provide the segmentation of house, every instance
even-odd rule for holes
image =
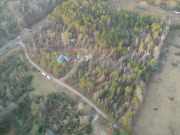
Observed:
[[[71,61],[70,60],[70,58],[64,55],[60,55],[57,59],[57,62],[62,64],[63,63]]]

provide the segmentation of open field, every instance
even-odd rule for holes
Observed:
[[[49,94],[52,93],[57,92],[58,88],[58,86],[52,82],[48,80],[44,77],[38,72],[34,72],[33,75],[34,79],[33,77],[33,87],[35,88],[35,92],[34,90],[33,94],[40,95],[44,95],[44,96]]]
[[[137,117],[135,126],[134,131],[135,131],[135,135],[179,135],[180,133],[179,125],[180,125],[180,87],[180,57],[177,55],[180,50],[179,48],[180,46],[180,42],[179,38],[180,34],[180,30],[179,29],[177,30],[172,30],[170,33],[166,42],[168,48],[168,52],[166,58],[167,59],[163,58],[161,62],[162,62],[162,69],[161,73],[157,73],[150,84],[146,92],[147,92],[145,96],[145,101]]]

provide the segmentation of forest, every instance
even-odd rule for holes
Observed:
[[[6,44],[7,42],[8,41],[13,39],[25,28],[29,28],[35,24],[36,23],[40,21],[44,18],[46,18],[47,14],[53,10],[55,8],[56,4],[60,3],[63,0],[30,0],[32,1],[26,0],[1,0],[0,3],[0,47]]]
[[[0,93],[0,112],[1,116],[0,121],[0,133],[2,134],[8,132],[12,127],[17,129],[20,130],[16,132],[21,132],[22,134],[26,133],[29,127],[28,126],[28,122],[30,117],[29,113],[31,101],[29,95],[29,94],[33,89],[31,85],[32,77],[28,71],[27,65],[25,65],[20,57],[13,56],[11,57],[5,58],[1,58],[0,65]],[[3,112],[6,112],[4,116]]]
[[[19,31],[19,28],[17,24],[16,18],[12,15],[7,7],[7,4],[8,0],[1,0],[0,3],[0,47],[6,43],[7,41],[12,39],[16,37],[16,35]]]
[[[14,55],[12,56],[8,56],[8,58],[1,58],[0,61],[0,105],[0,135],[6,135],[12,132],[16,135],[34,135],[57,134],[61,133],[64,135],[88,135],[92,132],[91,121],[90,116],[86,121],[83,125],[81,119],[84,114],[80,113],[76,105],[76,102],[69,98],[67,95],[63,94],[53,93],[49,95],[45,96],[37,96],[31,92],[36,90],[32,85],[32,78],[33,80],[32,72],[28,66],[24,61],[23,57]]]
[[[49,16],[49,18],[52,22],[49,26],[41,29],[38,33],[34,33],[31,39],[27,42],[29,46],[28,50],[34,60],[50,73],[59,78],[72,71],[74,72],[64,81],[76,88],[99,105],[103,110],[113,117],[114,120],[120,122],[128,131],[132,118],[143,99],[143,95],[146,83],[149,79],[152,72],[158,68],[157,63],[157,56],[156,56],[161,40],[161,36],[166,25],[165,22],[162,22],[157,18],[150,16],[144,16],[128,11],[122,10],[118,11],[112,8],[108,5],[106,0],[92,0],[88,1],[84,0],[66,0],[55,9]],[[58,63],[56,58],[62,54],[75,60],[70,62]],[[88,56],[93,56],[85,60],[78,60]],[[75,68],[78,64],[78,68],[74,69]]]
[[[45,97],[37,97],[36,96],[35,101],[32,105],[32,111],[34,119],[33,120],[33,126],[32,130],[31,135],[36,135],[38,132],[38,135],[44,135],[45,133],[49,134],[53,133],[55,135],[61,134],[66,135],[90,135],[92,132],[91,122],[90,117],[87,121],[87,122],[82,124],[82,122],[80,119],[81,116],[78,110],[74,101],[70,99],[67,95],[63,94],[53,93]]]

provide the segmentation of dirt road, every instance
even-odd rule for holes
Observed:
[[[172,30],[169,34],[166,43],[168,47],[167,59],[163,58],[162,60],[163,66],[162,64],[163,69],[162,69],[161,73],[155,75],[155,77],[146,91],[147,92],[146,94],[145,101],[140,112],[137,117],[134,129],[134,135],[180,135],[180,29],[178,30]]]
[[[108,116],[102,111],[91,101],[75,89],[70,86],[62,81],[49,74],[43,69],[35,63],[32,60],[28,54],[27,50],[26,49],[25,44],[21,41],[19,41],[18,44],[22,46],[26,57],[29,63],[35,68],[42,73],[42,72],[46,73],[46,75],[50,76],[52,81],[53,81],[62,87],[66,88],[68,91],[74,94],[79,97],[85,102],[89,105],[101,116],[105,119],[108,120]]]

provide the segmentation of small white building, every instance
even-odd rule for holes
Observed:
[[[51,77],[48,75],[45,77],[49,80],[51,80]]]
[[[41,74],[46,77],[46,73],[42,72]]]

